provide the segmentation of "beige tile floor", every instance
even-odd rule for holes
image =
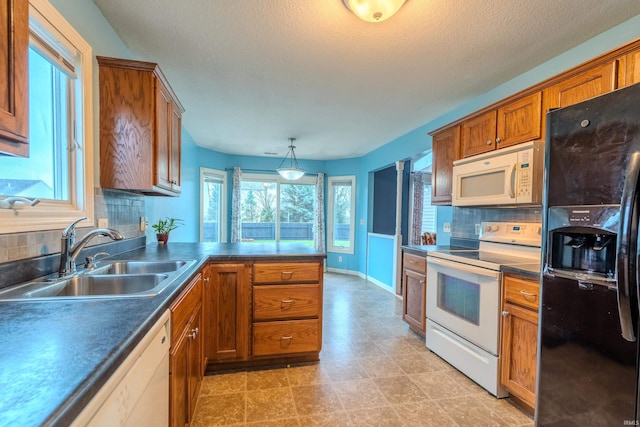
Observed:
[[[218,374],[204,377],[194,419],[193,426],[371,426],[532,426],[534,422],[504,399],[496,399],[426,348],[423,339],[409,330],[401,318],[402,302],[392,294],[360,278],[330,273],[325,275],[323,342],[320,363],[286,368]]]

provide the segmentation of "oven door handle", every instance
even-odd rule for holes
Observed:
[[[460,272],[471,274],[475,274],[484,277],[488,277],[494,279],[498,279],[502,276],[500,272],[470,265],[459,262],[434,258],[435,257],[428,257],[427,264],[427,271],[429,271],[429,266],[432,265],[438,270],[442,270],[442,268],[446,268]]]

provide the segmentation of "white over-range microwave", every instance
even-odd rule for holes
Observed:
[[[544,155],[544,141],[531,141],[509,147],[459,160],[453,162],[452,205],[457,206],[542,205],[542,182]]]

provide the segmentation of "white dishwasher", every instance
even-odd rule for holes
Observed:
[[[169,426],[169,362],[170,336],[170,313],[168,309],[146,335],[122,364],[72,423],[72,426]]]

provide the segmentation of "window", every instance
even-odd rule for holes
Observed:
[[[431,180],[431,174],[425,176],[425,182],[423,185],[423,203],[422,222],[421,233],[427,232],[436,233],[436,206],[431,205],[431,197],[432,193]]]
[[[285,180],[273,175],[243,174],[241,182],[241,237],[244,242],[299,242],[313,247],[314,240],[313,227],[313,220],[316,207],[315,196],[315,178],[306,176],[294,182]]]
[[[226,236],[226,183],[227,177],[226,172],[205,168],[201,168],[200,176],[201,188],[201,213],[200,242],[213,242],[218,243],[227,241]]]
[[[328,251],[354,254],[355,209],[355,176],[344,176],[342,177],[328,177],[328,222],[327,226],[328,232]]]
[[[39,199],[40,203],[35,206],[17,210],[0,210],[1,233],[52,229],[66,227],[73,219],[84,216],[89,217],[84,226],[93,224],[93,167],[92,58],[91,48],[51,5],[47,0],[30,0],[29,22],[30,32],[29,59],[29,158],[0,157],[0,198],[11,196],[20,196]]]

